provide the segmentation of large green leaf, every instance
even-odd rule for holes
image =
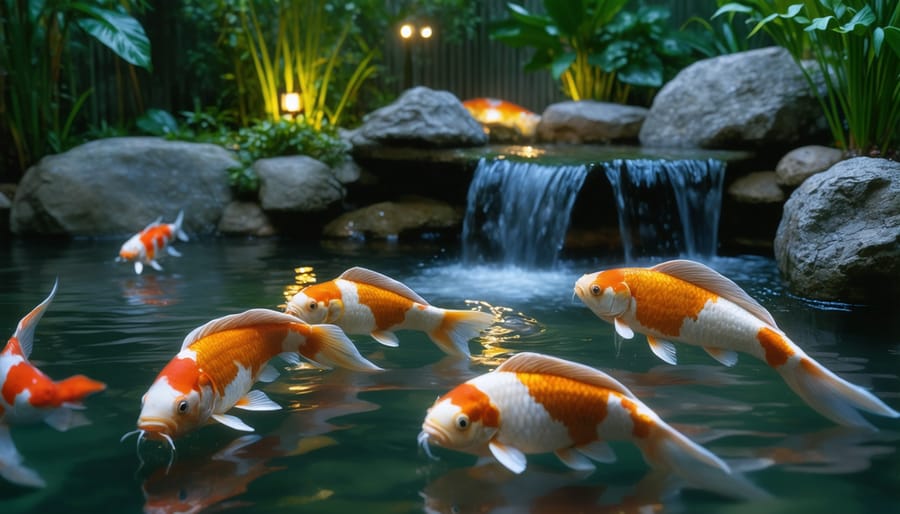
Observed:
[[[553,0],[544,0],[544,6],[548,14],[559,28],[562,33],[569,35],[573,35],[579,32],[580,26],[588,21],[585,5],[585,0],[567,0],[563,1]]]
[[[131,16],[84,3],[73,3],[71,7],[87,16],[77,20],[77,24],[90,35],[109,48],[124,60],[134,65],[151,70],[151,61],[150,42],[140,23]]]
[[[558,80],[562,75],[576,60],[576,54],[573,52],[568,52],[556,57],[553,61],[551,67],[551,71],[554,78]]]
[[[894,26],[884,27],[884,38],[890,48],[892,48],[897,57],[900,58],[900,28]]]

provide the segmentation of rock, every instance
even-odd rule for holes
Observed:
[[[372,238],[381,239],[402,237],[411,233],[416,234],[458,228],[462,221],[462,213],[448,204],[425,198],[410,198],[396,202],[380,202],[342,215],[324,226],[323,235],[332,238]]]
[[[0,234],[6,234],[9,230],[9,218],[11,206],[11,202],[3,192],[0,192]]]
[[[728,189],[728,194],[732,196],[737,202],[749,204],[763,204],[776,203],[781,204],[785,199],[785,193],[779,186],[776,181],[776,172],[766,171],[754,172],[736,179]]]
[[[184,211],[184,227],[187,233],[207,234],[214,233],[225,206],[232,200],[226,169],[240,164],[233,154],[218,145],[172,141],[150,137],[123,137],[97,140],[74,148],[62,154],[47,156],[28,170],[18,186],[12,208],[10,226],[15,234],[66,235],[79,236],[124,235],[136,232],[159,217],[169,222],[174,220],[180,210]]]
[[[225,234],[247,235],[263,237],[273,235],[275,230],[265,213],[257,202],[238,201],[233,201],[226,206],[218,226],[219,232]]]
[[[340,202],[345,194],[345,189],[330,168],[322,162],[310,157],[301,155],[260,159],[253,164],[253,168],[260,180],[259,198],[262,209],[266,211],[316,212],[325,210]]]
[[[608,143],[614,141],[636,141],[647,112],[647,108],[588,100],[559,102],[548,106],[543,113],[537,128],[538,137],[541,141],[579,144],[588,143]]]
[[[416,87],[406,91],[393,103],[370,113],[365,116],[362,125],[349,133],[349,140],[355,146],[383,145],[435,147],[460,147],[485,145],[488,139],[481,125],[469,114],[457,97],[446,91],[437,91],[424,87]]]
[[[784,207],[784,214],[778,227],[774,244],[775,257],[780,271],[792,290],[798,294],[815,299],[859,303],[879,303],[884,298],[900,299],[900,163],[883,159],[860,157],[839,162],[828,170],[809,177],[791,195]]]
[[[641,144],[650,147],[681,147],[771,149],[803,141],[823,131],[824,124],[821,107],[798,66],[784,48],[770,47],[701,60],[685,68],[657,94],[640,131]]]
[[[358,164],[352,159],[348,158],[342,163],[334,168],[333,169],[333,173],[340,183],[345,184],[351,184],[360,180],[362,172]]]
[[[800,185],[805,179],[814,174],[827,169],[843,159],[843,152],[839,149],[816,145],[809,145],[794,149],[783,156],[776,166],[775,170],[778,184],[788,187],[795,187]]]

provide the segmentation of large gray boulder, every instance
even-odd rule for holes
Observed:
[[[259,200],[263,211],[300,212],[318,212],[327,210],[342,201],[346,193],[345,189],[333,170],[325,164],[311,157],[299,155],[261,159],[253,163],[253,168],[260,180]]]
[[[785,205],[782,220],[778,227],[774,244],[775,256],[779,269],[793,291],[809,298],[858,303],[875,303],[886,297],[900,298],[900,163],[883,159],[860,157],[840,162],[826,171],[810,176],[791,195]]]
[[[580,144],[585,143],[607,143],[615,141],[635,141],[646,116],[647,108],[588,100],[568,101],[551,104],[545,109],[537,126],[538,137],[541,141]]]
[[[232,153],[216,145],[171,141],[150,137],[124,137],[97,140],[74,148],[64,153],[45,157],[39,163],[28,170],[17,188],[11,211],[10,227],[15,234],[88,236],[123,235],[138,231],[159,217],[168,222],[172,222],[180,211],[184,211],[184,227],[187,233],[213,234],[224,209],[231,199],[227,169],[239,164]]]
[[[489,140],[482,127],[467,111],[457,97],[446,91],[438,91],[423,87],[415,87],[404,92],[395,102],[370,113],[365,116],[362,125],[349,133],[349,141],[355,146],[387,145],[392,146],[442,147],[461,147],[485,145]]]
[[[771,47],[701,60],[685,68],[658,92],[640,131],[640,140],[643,146],[658,147],[740,148],[763,149],[791,146],[821,132],[823,127],[821,108],[799,67],[786,50],[780,47]]]
[[[343,214],[326,225],[323,230],[323,235],[330,238],[379,239],[389,239],[398,238],[411,234],[420,235],[429,231],[439,232],[460,228],[463,214],[461,210],[442,202],[425,198],[414,197],[392,202],[381,202]]]

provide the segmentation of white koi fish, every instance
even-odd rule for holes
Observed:
[[[874,428],[856,409],[895,419],[899,414],[868,391],[839,377],[809,356],[780,330],[769,312],[732,281],[703,264],[686,260],[673,260],[648,268],[619,268],[583,275],[575,284],[575,294],[600,318],[613,324],[617,333],[625,339],[633,339],[635,331],[645,335],[653,352],[667,363],[676,364],[675,341],[702,347],[711,356],[726,366],[733,366],[737,361],[737,352],[746,353],[764,361],[777,370],[790,388],[820,414],[841,425]]]
[[[382,274],[360,267],[354,267],[344,272],[336,279],[319,284],[308,286],[292,297],[286,308],[287,312],[309,323],[332,323],[339,326],[348,334],[369,334],[384,346],[398,347],[398,340],[393,331],[402,329],[424,331],[441,350],[450,355],[469,356],[468,341],[490,326],[494,316],[488,312],[445,309],[431,305],[416,293],[403,284]]]
[[[120,262],[127,261],[133,261],[135,274],[142,274],[144,265],[148,265],[161,272],[162,268],[156,259],[164,249],[168,255],[179,257],[180,253],[171,246],[172,241],[177,238],[182,241],[188,241],[188,235],[182,230],[183,212],[181,210],[173,224],[161,223],[161,218],[155,221],[126,241],[122,246],[116,260]]]

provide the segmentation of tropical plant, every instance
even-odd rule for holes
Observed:
[[[806,0],[790,2],[779,0],[736,0],[720,7],[714,17],[734,13],[744,14],[753,26],[750,36],[764,31],[778,44],[788,50],[800,66],[812,89],[818,96],[836,144],[850,154],[897,155],[900,150],[900,27],[900,3],[895,0]],[[803,61],[810,58],[815,62],[815,66],[804,66]],[[819,93],[818,81],[824,81],[825,93]]]
[[[66,81],[70,35],[77,29],[103,44],[128,63],[150,70],[150,44],[139,22],[121,6],[106,8],[103,1],[38,0],[30,1],[0,0],[0,110],[0,124],[8,132],[21,172],[46,153],[62,151],[69,144],[73,124],[91,91],[76,91],[71,81]]]
[[[532,47],[536,51],[525,67],[526,71],[549,70],[554,78],[561,81],[563,93],[574,100],[591,99],[626,103],[633,87],[656,88],[662,85],[665,76],[684,63],[689,51],[668,26],[669,11],[665,7],[640,5],[635,12],[624,10],[628,0],[583,0],[563,1],[545,0],[543,4],[546,14],[532,13],[519,4],[507,3],[508,18],[492,25],[491,38],[514,47]]]

